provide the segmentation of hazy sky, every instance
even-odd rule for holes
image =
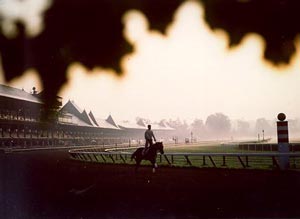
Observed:
[[[262,38],[253,34],[244,39],[242,45],[229,50],[227,35],[221,31],[212,32],[203,20],[203,11],[200,5],[192,2],[185,4],[179,9],[174,17],[174,22],[169,26],[166,37],[156,32],[149,32],[146,18],[139,12],[128,13],[124,18],[126,25],[124,32],[127,38],[135,46],[135,54],[123,58],[123,65],[125,76],[121,78],[117,78],[112,74],[100,69],[89,72],[78,63],[70,67],[68,72],[69,82],[63,89],[60,94],[64,99],[64,103],[69,99],[73,100],[80,106],[88,110],[92,110],[97,117],[105,118],[110,114],[118,120],[130,120],[134,121],[136,116],[148,118],[154,122],[164,118],[179,118],[191,121],[196,118],[205,120],[208,115],[218,112],[222,112],[233,119],[254,119],[262,117],[274,120],[279,112],[284,112],[288,118],[299,117],[300,107],[299,99],[300,91],[300,58],[299,53],[293,58],[292,66],[277,68],[261,59],[264,45]],[[41,89],[34,71],[29,71],[21,78],[16,79],[9,84],[29,91],[33,85]],[[299,37],[297,47],[299,51]],[[0,77],[0,82],[4,79]]]

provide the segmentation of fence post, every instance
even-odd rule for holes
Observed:
[[[223,161],[222,166],[226,166],[226,157],[225,156],[221,156],[223,157]]]
[[[246,167],[250,167],[249,164],[248,156],[246,156]]]
[[[201,165],[206,166],[206,159],[204,154],[203,159],[203,164]]]
[[[283,120],[287,119],[286,118],[286,115],[283,113],[279,113],[277,117],[279,121],[277,121],[277,129],[278,147],[278,152],[283,153],[288,153],[289,151],[289,145],[288,126],[288,122]],[[289,157],[287,156],[280,156],[279,159],[279,163],[280,169],[284,170],[288,168],[289,168]]]

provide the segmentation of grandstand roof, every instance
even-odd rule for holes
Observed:
[[[0,96],[1,96],[9,98],[21,100],[36,103],[43,104],[43,102],[37,97],[23,90],[11,87],[6,85],[0,84]]]
[[[85,110],[81,110],[81,108],[80,108],[76,105],[74,101],[70,101],[70,99],[61,109],[60,111],[63,111],[73,115],[73,117],[74,117],[78,118],[73,120],[73,118],[72,117],[72,122],[78,122],[78,124],[76,123],[73,124],[80,125],[97,126],[92,120],[86,112]]]
[[[72,114],[72,120],[71,118],[72,122],[73,125],[84,126],[92,127],[93,126],[89,124],[79,118],[75,115]]]
[[[143,120],[140,120],[136,122],[138,123],[132,123],[128,121],[124,121],[118,122],[118,126],[121,128],[126,129],[138,129],[143,130],[147,129],[147,126]],[[166,124],[156,123],[152,123],[151,125],[150,123],[152,130],[163,131],[163,130],[167,131],[170,131],[175,130]]]
[[[96,120],[98,124],[98,127],[101,128],[116,129],[120,129],[120,128],[113,125],[108,122],[107,120],[103,119],[99,119],[97,118]]]
[[[69,100],[62,108],[61,111],[63,111],[67,113],[72,115],[72,123],[76,125],[85,126],[95,127],[111,129],[120,129],[114,121],[114,120],[110,115],[106,120],[102,119],[95,118],[91,110],[88,114],[86,110],[82,110],[74,101]]]
[[[128,121],[120,121],[122,122],[118,122],[118,126],[121,128],[126,129],[143,129],[144,131],[145,127],[146,126],[142,126],[136,123],[132,123]]]
[[[106,120],[106,121],[117,128],[119,128],[117,124],[114,120],[110,114],[107,119]]]
[[[135,123],[134,123],[127,121],[116,122],[110,114],[107,118],[108,119],[103,119],[95,118],[95,117],[91,111],[87,114],[86,110],[82,110],[74,101],[69,101],[62,107],[61,111],[63,111],[67,113],[72,115],[72,123],[77,125],[103,128],[112,129],[124,129],[145,130],[147,127],[146,122],[142,119],[139,120]],[[174,130],[174,129],[170,127],[165,123],[160,122],[162,123],[155,123],[150,125],[152,125],[152,129],[154,130],[165,131],[163,130],[169,131]]]
[[[138,125],[144,128],[146,127],[146,123],[143,119],[139,119],[137,122]]]
[[[98,126],[98,124],[91,110],[88,115],[95,125]]]
[[[70,103],[79,113],[83,113],[84,109],[83,111],[73,100],[69,100]]]
[[[167,122],[163,121],[159,122],[161,123],[158,123],[161,128],[161,129],[168,130],[175,130],[175,129],[169,126]]]

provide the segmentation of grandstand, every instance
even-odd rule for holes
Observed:
[[[147,125],[144,121],[140,120],[135,123],[115,121],[111,114],[105,119],[99,119],[91,111],[87,114],[86,110],[80,108],[75,102],[70,100],[62,107],[62,97],[57,97],[57,101],[52,109],[54,117],[50,119],[46,119],[42,117],[45,110],[45,104],[43,100],[43,92],[38,93],[34,87],[31,94],[23,90],[0,84],[0,147],[42,147],[100,145],[131,143],[143,144],[143,134]],[[173,135],[174,130],[166,124],[152,124],[153,129],[159,139],[166,139]]]

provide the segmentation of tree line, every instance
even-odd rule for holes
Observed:
[[[167,123],[169,126],[175,129],[175,135],[179,138],[193,138],[199,140],[221,139],[228,140],[240,139],[244,138],[251,139],[257,139],[261,140],[269,138],[273,138],[277,136],[277,127],[276,123],[277,119],[271,120],[264,118],[258,118],[255,120],[245,120],[241,119],[235,120],[230,119],[228,116],[222,113],[215,113],[210,115],[204,120],[196,118],[190,123],[184,120],[178,119],[168,119],[170,120],[163,119],[161,122]],[[300,118],[288,120],[290,138],[295,138],[300,137]],[[149,119],[146,121],[151,122]]]

